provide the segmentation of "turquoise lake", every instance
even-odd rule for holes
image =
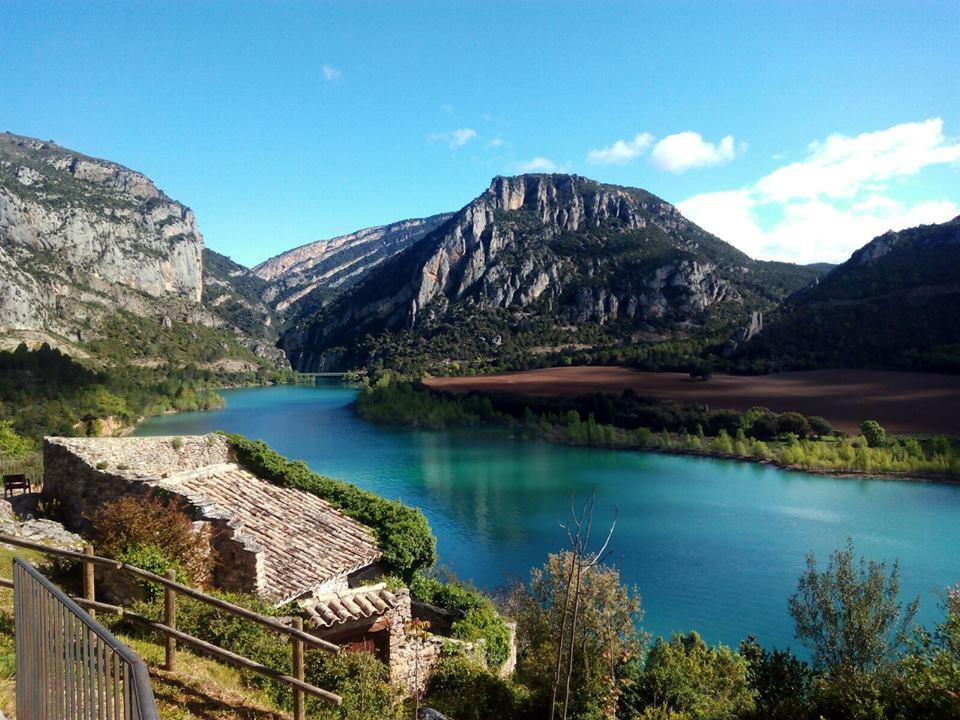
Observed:
[[[655,635],[696,628],[708,641],[735,644],[752,632],[765,645],[798,648],[786,606],[810,550],[822,559],[852,536],[859,554],[900,563],[903,598],[921,595],[921,621],[939,617],[938,592],[960,580],[960,486],[895,481],[827,478],[747,463],[626,451],[574,448],[515,438],[503,430],[425,432],[380,426],[360,420],[352,408],[354,389],[334,384],[319,387],[287,386],[223,391],[228,406],[221,410],[151,418],[138,429],[138,435],[186,435],[222,430],[264,440],[282,454],[306,461],[313,469],[423,509],[438,539],[441,562],[460,576],[488,589],[528,575],[529,569],[563,546],[566,534],[558,525],[568,516],[571,492],[581,501],[596,486],[598,501],[595,523],[604,528],[617,508],[618,518],[610,561],[618,566],[626,582],[639,586],[645,612],[643,628]]]

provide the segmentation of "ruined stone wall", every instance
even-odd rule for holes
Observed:
[[[472,659],[482,666],[486,667],[485,642],[467,642],[456,639],[429,634],[429,627],[426,631],[410,628],[413,617],[409,590],[401,589],[395,593],[400,602],[387,616],[390,626],[389,666],[391,681],[409,696],[425,692],[428,679],[434,668],[443,656],[446,648],[452,645],[457,645]]]
[[[266,587],[266,575],[264,565],[264,553],[261,548],[236,536],[228,521],[220,518],[206,519],[203,523],[209,527],[210,544],[213,552],[212,582],[216,588],[229,592],[243,592],[260,594]]]
[[[198,436],[170,437],[75,438],[45,438],[45,446],[52,445],[67,449],[81,460],[92,466],[103,463],[105,470],[116,472],[130,478],[163,478],[177,473],[230,461],[230,449],[226,438],[216,433]]]

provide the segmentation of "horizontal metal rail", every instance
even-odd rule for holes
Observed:
[[[22,558],[16,558],[13,563],[16,651],[16,716],[22,720],[159,720],[147,669],[143,661],[64,593]]]

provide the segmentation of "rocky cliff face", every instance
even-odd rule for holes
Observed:
[[[450,218],[452,214],[446,213],[420,219],[411,219],[385,225],[363,229],[349,234],[308,244],[285,252],[254,267],[252,273],[270,285],[262,297],[277,313],[293,317],[302,314],[301,307],[316,309],[354,285],[375,267],[411,246]]]
[[[205,307],[238,331],[255,338],[276,339],[277,318],[263,298],[273,290],[271,284],[255,275],[252,271],[220,253],[205,248],[203,252],[204,271],[202,300]]]
[[[573,175],[530,175],[495,178],[486,192],[416,244],[372,272],[362,283],[322,312],[287,333],[283,341],[294,364],[306,369],[360,360],[352,346],[368,333],[411,331],[424,334],[455,319],[502,311],[545,319],[556,328],[587,323],[602,326],[616,322],[630,329],[655,323],[672,325],[701,322],[703,314],[724,306],[736,307],[738,313],[752,293],[741,280],[750,274],[754,261],[686,220],[673,206],[642,190],[605,185]]]
[[[118,306],[138,314],[151,309],[147,298],[170,299],[193,305],[201,302],[203,241],[191,209],[167,197],[145,176],[111,162],[86,157],[50,143],[5,133],[0,134],[0,299],[0,327],[7,329],[45,330],[78,339],[106,306]]]

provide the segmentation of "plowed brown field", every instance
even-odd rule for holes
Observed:
[[[778,412],[792,411],[826,417],[836,428],[855,434],[864,419],[877,419],[889,432],[960,434],[960,376],[903,372],[836,370],[785,373],[762,376],[716,375],[707,382],[693,380],[687,374],[643,372],[621,367],[564,367],[475,377],[433,378],[426,381],[427,386],[448,391],[488,390],[542,396],[574,396],[597,392],[618,394],[629,387],[642,396],[688,403],[706,403],[712,408],[744,410],[754,406],[763,406]]]

